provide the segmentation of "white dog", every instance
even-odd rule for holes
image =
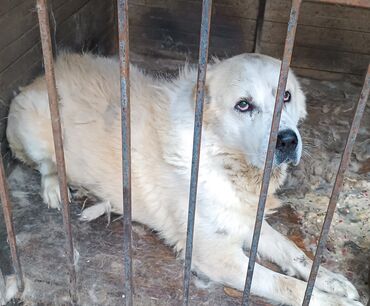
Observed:
[[[201,156],[193,254],[193,269],[206,275],[212,280],[240,290],[244,288],[248,258],[243,250],[250,247],[261,180],[278,80],[280,61],[266,56],[251,54],[245,54],[221,61],[216,61],[208,66]],[[153,78],[131,66],[131,80],[132,164],[133,219],[149,226],[159,232],[162,238],[181,255],[185,246],[194,116],[196,69],[185,67],[174,80]],[[67,173],[69,184],[86,187],[103,201],[83,211],[82,219],[91,221],[109,210],[122,215],[120,90],[118,60],[87,55],[67,54],[59,55],[56,65],[56,79],[60,103]],[[11,103],[7,132],[10,147],[17,158],[37,168],[42,176],[42,193],[44,201],[49,207],[59,208],[60,200],[45,78],[41,77],[23,89]],[[258,251],[260,256],[279,265],[289,276],[283,275],[256,264],[252,288],[254,294],[288,305],[301,305],[312,262],[298,247],[264,222]],[[301,158],[302,144],[297,124],[306,115],[305,98],[293,73],[289,72],[285,101],[278,138],[267,208],[275,208],[280,204],[273,194],[284,181],[287,163],[297,164]],[[342,276],[320,268],[310,305],[359,305],[357,292],[353,285]]]

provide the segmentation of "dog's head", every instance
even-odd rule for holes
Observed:
[[[207,125],[221,138],[225,145],[241,152],[246,156],[247,161],[257,167],[262,168],[265,160],[273,112],[281,62],[271,57],[254,54],[243,54],[229,59],[217,62],[211,65],[207,73],[207,94],[204,118]],[[286,163],[299,164],[302,152],[302,141],[297,126],[299,121],[306,116],[305,97],[294,74],[290,70],[284,97],[284,102],[274,160],[274,166]]]

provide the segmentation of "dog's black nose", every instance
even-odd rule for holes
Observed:
[[[276,148],[280,152],[289,154],[295,151],[298,144],[298,138],[296,134],[293,130],[289,129],[285,129],[287,130],[280,131],[278,134]]]

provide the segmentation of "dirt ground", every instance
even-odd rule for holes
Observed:
[[[271,224],[293,240],[309,254],[313,254],[326,209],[354,108],[360,93],[360,87],[347,83],[329,82],[301,79],[307,98],[309,116],[301,128],[305,150],[303,159],[299,166],[291,169],[287,182],[279,192],[279,196],[285,205],[268,219]],[[59,305],[68,303],[66,259],[64,249],[65,240],[60,212],[47,208],[42,202],[40,195],[40,177],[36,172],[18,163],[8,178],[14,209],[14,218],[21,261],[26,279],[26,289],[22,297],[26,304],[37,303]],[[368,278],[370,249],[370,198],[370,108],[368,104],[352,158],[351,163],[330,232],[324,263],[329,269],[346,275],[361,293],[362,300],[365,304],[369,296]],[[77,258],[79,305],[122,305],[122,226],[119,218],[107,225],[107,217],[102,217],[90,223],[79,222],[78,217],[85,198],[74,196],[71,207],[72,225]],[[182,265],[170,248],[164,245],[151,230],[140,224],[135,224],[133,228],[134,245],[135,305],[180,305],[182,293]],[[239,305],[241,301],[240,294],[214,284],[205,285],[205,281],[194,276],[191,288],[191,305]],[[4,221],[0,216],[0,267],[5,275],[11,275],[11,270]],[[171,70],[179,63],[175,62],[165,63],[159,60],[151,64],[150,70]],[[253,305],[271,305],[265,301],[255,299]],[[136,62],[145,67],[145,59],[137,57]],[[89,198],[86,204],[92,203],[95,199]]]

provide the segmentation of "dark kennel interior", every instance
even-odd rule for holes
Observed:
[[[303,128],[308,152],[299,167],[291,170],[289,182],[281,191],[280,197],[286,205],[270,218],[270,223],[292,239],[312,257],[354,109],[359,96],[361,83],[370,59],[370,9],[319,3],[315,1],[303,1],[295,45],[292,66],[299,76],[308,97],[309,117]],[[69,303],[67,270],[64,246],[65,241],[61,213],[46,209],[39,195],[39,175],[12,160],[5,139],[6,118],[10,101],[19,86],[26,84],[42,71],[42,55],[35,0],[0,0],[0,128],[1,146],[8,174],[18,246],[27,288],[21,298],[27,303],[60,304]],[[195,61],[198,53],[202,1],[158,0],[129,0],[131,60],[149,71],[175,74],[184,60]],[[370,245],[369,235],[370,145],[370,112],[367,106],[352,158],[352,162],[331,230],[325,256],[325,266],[342,273],[352,280],[361,293],[364,303],[368,298],[367,276]],[[88,224],[77,221],[81,207],[95,201],[88,195],[76,193],[71,206],[72,227],[78,258],[77,266],[79,301],[81,305],[101,304],[112,305],[121,304],[123,291],[122,229],[120,220],[113,221],[108,227],[104,218]],[[116,1],[77,0],[65,1],[55,0],[50,2],[51,33],[55,50],[66,49],[77,51],[89,51],[106,55],[117,55]],[[142,225],[135,224],[133,230],[135,305],[178,305],[182,297],[182,266],[169,248],[163,245],[153,233]],[[209,54],[222,57],[253,51],[256,46],[256,27],[260,0],[228,1],[215,0],[213,10]],[[291,2],[268,0],[266,4],[259,51],[281,59]],[[240,305],[241,293],[220,286],[211,285],[200,277],[192,281],[190,303],[196,305]],[[3,218],[0,218],[0,269],[7,279],[13,273]],[[253,299],[254,305],[270,305],[265,301]]]

